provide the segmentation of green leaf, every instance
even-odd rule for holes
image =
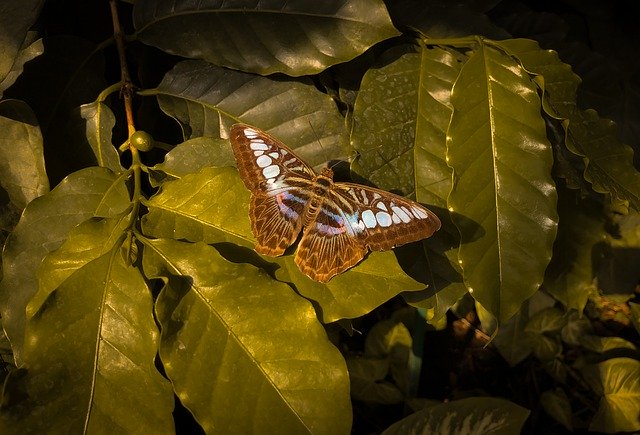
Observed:
[[[118,153],[112,142],[112,130],[115,125],[115,117],[112,111],[106,104],[98,101],[91,103],[82,105],[79,109],[79,118],[75,124],[70,127],[78,132],[79,146],[84,149],[88,149],[92,150],[95,160],[95,164],[99,166],[108,168],[117,173],[123,171]]]
[[[583,369],[583,375],[597,394],[602,395],[599,408],[592,420],[589,429],[595,431],[608,433],[621,432],[634,432],[640,430],[640,361],[628,358],[613,358],[598,364],[587,366]]]
[[[287,285],[275,282],[252,266],[231,263],[223,259],[214,248],[202,243],[193,244],[165,239],[147,240],[142,260],[147,277],[163,277],[169,282],[158,298],[156,310],[162,328],[161,359],[178,396],[208,433],[221,428],[230,433],[245,433],[257,430],[264,433],[348,433],[351,423],[351,410],[346,365],[337,349],[330,343],[309,302],[298,296]],[[241,397],[242,401],[229,401],[229,397]]]
[[[528,321],[527,310],[521,310],[499,327],[495,336],[492,342],[496,347],[502,357],[513,367],[521,362],[531,354],[532,350],[532,344],[529,334],[525,334],[525,327]]]
[[[452,109],[449,100],[451,89],[460,69],[459,60],[453,51],[422,47],[400,47],[385,53],[387,57],[402,55],[381,67],[368,70],[364,75],[354,107],[352,145],[360,155],[352,165],[352,170],[384,189],[398,189],[403,193],[415,197],[420,202],[438,207],[434,209],[442,221],[442,227],[435,235],[423,242],[428,270],[420,262],[421,275],[419,279],[430,284],[426,291],[407,295],[407,300],[416,306],[432,310],[432,319],[438,320],[467,290],[463,284],[461,271],[457,264],[457,250],[459,243],[459,235],[448,214],[446,201],[451,187],[451,171],[446,162],[446,133]]]
[[[461,234],[459,257],[464,273],[464,280],[471,290],[475,299],[502,322],[516,313],[523,301],[530,297],[538,290],[550,257],[558,219],[556,211],[556,193],[551,175],[552,153],[546,137],[544,122],[540,116],[540,101],[535,87],[524,70],[511,58],[481,43],[464,66],[453,89],[451,99],[454,111],[449,128],[448,145],[448,163],[454,170],[454,187],[449,197],[450,209],[454,212],[453,219]]]
[[[591,183],[595,191],[603,193],[610,193],[616,200],[630,203],[636,210],[640,210],[640,173],[633,165],[633,150],[619,140],[615,125],[612,121],[600,118],[594,110],[581,111],[576,105],[576,92],[580,79],[571,71],[570,66],[561,62],[558,58],[557,53],[551,50],[542,50],[535,41],[523,39],[514,39],[499,42],[500,46],[516,57],[529,72],[541,76],[538,82],[543,89],[545,94],[543,107],[550,115],[562,120],[566,133],[566,146],[573,153],[583,159],[585,165],[584,178]]]
[[[424,285],[407,275],[400,266],[391,251],[384,252],[371,252],[361,263],[341,274],[335,276],[328,282],[323,284],[312,280],[301,272],[295,264],[293,255],[282,257],[276,261],[282,266],[275,272],[278,279],[285,282],[293,282],[301,295],[316,302],[320,306],[319,313],[323,322],[328,323],[347,318],[355,318],[366,314],[403,291],[412,291],[424,289]]]
[[[35,115],[24,102],[16,100],[5,100],[0,103],[0,130],[2,134],[0,138],[0,185],[7,191],[11,205],[21,212],[31,200],[49,191],[49,183],[45,169],[42,138]]]
[[[573,431],[571,406],[568,398],[565,392],[560,388],[556,388],[553,390],[548,390],[543,392],[540,397],[540,402],[546,412],[565,427],[569,431]]]
[[[29,302],[26,308],[27,318],[34,316],[55,290],[73,274],[90,262],[104,255],[123,242],[125,233],[130,225],[130,215],[124,214],[117,218],[93,218],[86,221],[73,228],[64,243],[56,250],[48,254],[42,261],[37,273],[39,286],[37,292]]]
[[[117,245],[100,256],[89,255],[86,262],[60,283],[41,308],[28,322],[25,337],[24,357],[27,369],[26,388],[30,395],[29,402],[16,410],[18,421],[12,425],[22,433],[170,433],[175,429],[172,416],[173,396],[170,383],[156,370],[154,360],[157,350],[159,333],[153,318],[151,293],[138,269],[126,265]],[[96,224],[96,236],[102,228],[101,240],[109,237],[109,225]]]
[[[568,317],[566,325],[562,328],[561,333],[562,341],[572,346],[579,346],[582,337],[593,334],[593,327],[589,319],[575,311],[572,311]]]
[[[618,349],[629,349],[634,351],[637,350],[636,346],[631,342],[620,337],[602,337],[590,334],[580,337],[580,344],[585,348],[599,354]]]
[[[531,316],[524,330],[529,333],[540,334],[549,333],[553,334],[557,332],[565,326],[567,322],[563,315],[563,313],[560,309],[554,308],[548,308],[537,312]]]
[[[464,433],[494,435],[510,435],[521,431],[525,421],[528,417],[529,411],[507,400],[488,397],[474,397],[440,404],[423,409],[395,423],[384,431],[383,435],[422,433],[426,434],[441,434]]]
[[[71,229],[76,225],[94,216],[109,217],[119,215],[130,205],[129,194],[123,178],[118,178],[108,169],[92,167],[82,170],[70,175],[50,192],[33,200],[25,209],[19,223],[7,239],[3,253],[4,277],[0,284],[0,303],[3,326],[12,344],[17,365],[20,365],[26,315],[25,310],[28,300],[32,298],[38,288],[36,273],[43,258],[62,244]]]
[[[594,281],[595,273],[592,260],[598,244],[603,242],[606,237],[602,207],[593,200],[581,199],[575,194],[564,189],[559,189],[558,213],[560,217],[557,238],[554,244],[554,255],[545,273],[544,289],[568,308],[582,312],[590,295],[596,291]]]
[[[266,4],[249,1],[223,2],[215,0],[206,0],[195,3],[186,1],[162,4],[143,0],[135,3],[134,12],[134,21],[138,37],[144,42],[160,48],[170,53],[186,57],[204,59],[216,65],[267,75],[279,72],[294,76],[316,74],[335,64],[347,61],[354,58],[379,41],[398,35],[398,31],[393,27],[383,2],[379,0],[327,0],[320,2],[292,2],[280,0]]]
[[[333,101],[328,95],[321,93],[309,82],[276,80],[217,67],[202,61],[183,61],[167,73],[157,89],[143,92],[142,95],[156,95],[162,109],[181,124],[186,139],[202,136],[227,137],[230,126],[240,121],[254,125],[274,135],[295,151],[298,156],[313,166],[344,155],[347,143],[347,133],[344,126],[344,120]]]
[[[351,389],[351,395],[353,399],[365,402],[381,404],[398,404],[403,402],[404,396],[400,389],[392,383],[385,380],[389,370],[389,361],[386,359],[381,359],[362,357],[353,357],[347,359]]]
[[[401,392],[408,393],[410,380],[409,371],[409,360],[413,345],[413,340],[411,334],[406,326],[401,321],[390,319],[386,319],[378,322],[373,326],[367,335],[365,342],[364,355],[368,357],[379,358],[386,358],[389,362],[389,373],[394,383]]]
[[[207,243],[230,242],[252,248],[255,244],[248,216],[249,194],[239,177],[235,168],[216,168],[206,167],[194,174],[188,174],[177,180],[164,183],[158,193],[144,203],[150,211],[143,219],[143,229],[145,233],[153,236],[194,241],[203,241]]]
[[[69,146],[70,142],[69,122],[75,109],[88,101],[92,101],[105,86],[104,73],[104,59],[101,52],[97,55],[96,45],[80,38],[69,36],[52,36],[44,39],[44,53],[26,64],[23,72],[13,86],[5,92],[5,97],[18,98],[25,101],[33,110],[37,116],[45,143],[45,157],[50,183],[54,185],[71,172],[94,164],[94,157],[90,148],[85,149]],[[41,91],[46,83],[46,92]]]
[[[38,17],[40,8],[44,2],[43,0],[28,0],[19,3],[3,2],[0,6],[0,26],[3,30],[0,34],[0,52],[3,54],[0,57],[0,94],[12,84],[25,62],[34,57],[35,53],[29,56],[25,56],[25,48],[30,44],[31,40],[29,33],[29,29],[36,21]],[[11,77],[15,71],[17,74]]]
[[[248,214],[249,194],[234,168],[204,168],[196,174],[188,174],[178,180],[164,183],[159,193],[145,202],[150,212],[143,217],[143,230],[145,234],[166,238],[213,243],[229,242],[252,249],[255,245]],[[263,256],[264,261],[281,265],[277,273],[279,280],[294,283],[301,294],[317,302],[322,308],[322,320],[327,323],[343,318],[354,318],[366,314],[381,304],[402,292],[423,289],[424,285],[407,276],[391,251],[372,253],[357,266],[333,278],[326,284],[315,282],[302,273],[295,264],[293,255],[286,255],[279,258]],[[257,253],[253,259],[245,253],[241,253],[237,261],[259,262]]]
[[[235,166],[235,162],[231,148],[228,140],[205,137],[197,137],[179,144],[165,155],[164,162],[157,164],[151,168],[149,168],[152,182],[157,186],[168,180],[180,178],[188,174],[197,172],[203,168],[209,166],[218,167]]]
[[[24,64],[39,56],[44,53],[44,48],[42,39],[32,40],[37,34],[36,32],[29,32],[23,42],[22,46],[18,52],[9,71],[0,71],[0,98],[5,90],[13,85],[23,71]],[[3,56],[3,60],[10,60],[9,56]],[[20,5],[21,10],[25,10],[24,5]],[[0,13],[1,17],[5,18],[4,14]]]

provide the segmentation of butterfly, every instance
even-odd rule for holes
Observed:
[[[302,236],[295,253],[295,263],[304,274],[317,282],[325,282],[360,262],[369,250],[381,251],[429,237],[440,228],[441,222],[435,214],[418,203],[388,192],[360,184],[333,182],[333,171],[328,167],[323,169],[319,175],[280,141],[255,127],[244,124],[234,124],[230,132],[230,140],[240,176],[251,195],[249,213],[253,233],[257,241],[255,252],[271,256],[280,256],[294,243],[302,230]]]

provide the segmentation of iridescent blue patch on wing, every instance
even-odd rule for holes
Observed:
[[[344,214],[345,217],[349,225],[348,233],[351,235],[359,234],[365,230],[365,226],[363,222],[360,218],[360,214],[357,210],[352,214]]]
[[[294,209],[290,207],[285,203],[286,201],[291,202],[291,201],[296,202],[303,204],[305,201],[301,198],[286,191],[284,191],[279,193],[275,196],[278,206],[282,214],[289,218],[293,220],[298,219],[299,215]]]
[[[318,222],[317,221],[316,226],[318,232],[328,235],[337,235],[342,233],[346,231],[346,229],[344,226],[336,227]]]

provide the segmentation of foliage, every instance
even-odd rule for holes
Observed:
[[[568,31],[559,16],[495,1],[483,11],[477,1],[444,6],[436,1],[349,0],[248,2],[200,1],[75,2],[71,0],[0,5],[0,71],[0,187],[3,252],[0,309],[3,332],[0,349],[5,366],[0,433],[85,432],[168,433],[194,427],[213,433],[349,433],[354,414],[374,416],[378,407],[406,404],[418,412],[368,424],[356,420],[352,431],[514,433],[528,423],[535,433],[547,427],[601,431],[640,431],[639,305],[632,298],[639,276],[640,178],[629,142],[637,147],[637,99],[621,105],[613,96],[621,86],[633,97],[633,77],[609,71],[604,79],[576,60],[585,85],[562,59],[594,58],[584,46],[561,44]],[[290,253],[276,259],[256,254],[248,214],[249,195],[238,176],[228,140],[229,128],[236,122],[250,123],[281,139],[317,170],[330,162],[340,176],[395,191],[427,205],[441,218],[443,228],[428,240],[388,252],[372,253],[355,267],[322,285],[300,273]],[[486,344],[512,370],[528,368],[540,390],[519,394],[485,390],[436,395],[434,385],[419,384],[429,365],[426,324],[465,338],[465,351],[482,352]],[[67,10],[76,10],[85,22],[69,25]],[[622,120],[620,140],[616,125],[593,109]],[[423,403],[416,396],[459,400]],[[394,310],[401,300],[412,306]]]

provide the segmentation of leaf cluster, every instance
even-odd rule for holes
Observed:
[[[207,1],[74,2],[75,10],[88,12],[82,23],[56,12],[57,2],[31,1],[0,6],[0,25],[9,30],[0,36],[0,189],[3,244],[0,301],[5,369],[0,426],[2,433],[79,432],[171,433],[174,429],[173,409],[186,409],[193,423],[208,433],[348,433],[352,428],[352,404],[411,405],[417,412],[389,426],[385,433],[439,432],[515,433],[534,411],[529,424],[535,428],[542,408],[558,426],[607,432],[640,430],[640,366],[638,358],[640,311],[632,296],[638,276],[639,242],[640,178],[629,143],[638,146],[632,107],[614,96],[633,94],[632,76],[609,64],[603,79],[575,58],[594,51],[562,43],[569,33],[562,18],[505,2],[486,7],[470,2],[444,6],[440,2],[359,0],[249,2]],[[290,253],[276,259],[256,254],[248,214],[249,193],[238,176],[228,140],[229,128],[237,122],[252,124],[280,139],[317,170],[330,163],[340,177],[395,191],[427,205],[441,218],[443,228],[428,240],[388,252],[374,252],[354,268],[321,285],[299,272]],[[512,367],[527,365],[544,384],[531,401],[473,396],[441,404],[414,400],[430,393],[419,381],[426,329],[453,330],[462,320]],[[366,315],[375,319],[360,347],[350,337]],[[381,317],[376,310],[392,299],[410,305]],[[598,112],[623,120],[619,127]]]

